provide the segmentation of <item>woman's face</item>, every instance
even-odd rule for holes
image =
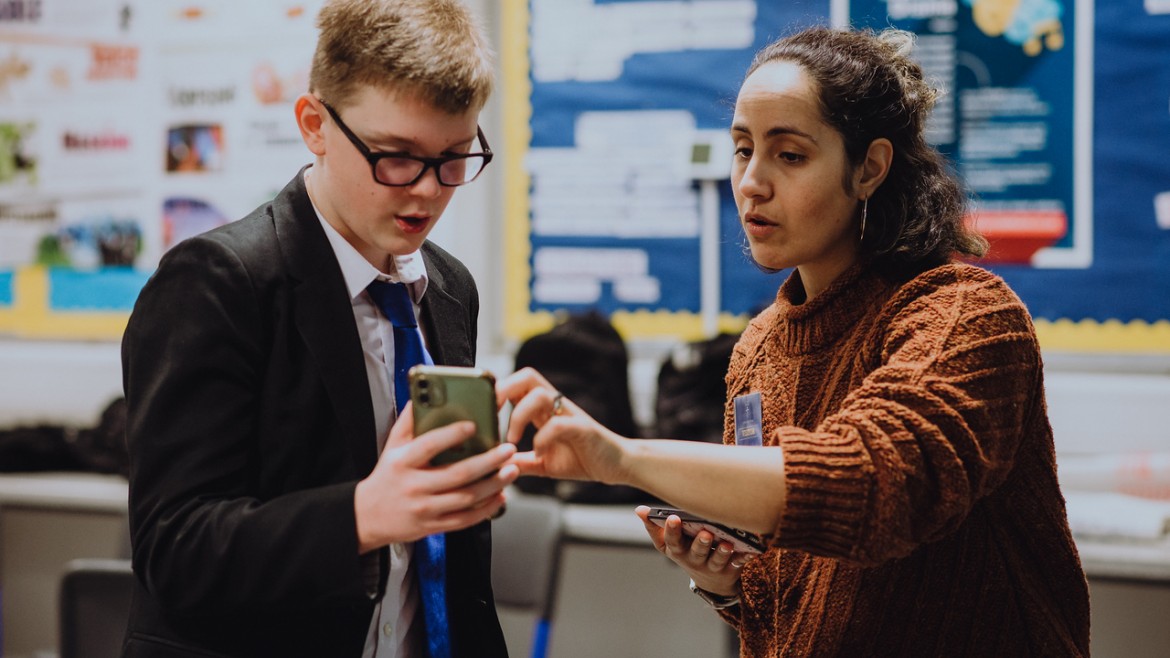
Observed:
[[[798,65],[783,60],[762,65],[745,80],[737,99],[731,133],[736,150],[730,178],[740,218],[756,263],[774,269],[798,267],[809,299],[857,260],[859,241],[859,197],[845,188],[845,181],[855,181],[854,168],[849,166],[841,135],[823,120],[813,82]]]

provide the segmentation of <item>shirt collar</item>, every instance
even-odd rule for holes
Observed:
[[[424,259],[419,251],[399,256],[392,256],[393,270],[388,273],[381,272],[365,259],[323,216],[314,202],[313,208],[339,263],[350,299],[356,299],[374,279],[379,279],[384,281],[405,283],[415,304],[419,304],[427,287],[428,279]],[[305,170],[304,177],[309,177],[310,167]]]

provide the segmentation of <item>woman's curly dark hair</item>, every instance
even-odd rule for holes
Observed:
[[[943,156],[925,141],[925,122],[940,93],[924,80],[922,67],[909,56],[915,39],[911,33],[897,29],[852,31],[815,27],[774,42],[757,52],[747,74],[772,61],[789,61],[801,66],[819,87],[818,94],[825,121],[842,135],[847,157],[854,166],[861,165],[873,140],[884,137],[893,144],[893,158],[888,176],[870,200],[860,254],[886,269],[918,271],[951,261],[955,256],[982,256],[989,246],[984,238],[964,223],[967,196]]]

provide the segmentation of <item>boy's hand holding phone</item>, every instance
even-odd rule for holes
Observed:
[[[504,489],[516,479],[520,469],[507,463],[515,451],[515,445],[490,441],[491,437],[498,437],[498,428],[475,420],[450,419],[416,435],[414,402],[405,407],[391,430],[385,447],[373,471],[357,485],[354,500],[360,554],[393,543],[414,541],[428,535],[462,529],[496,516],[504,505]],[[493,418],[495,413],[494,389],[489,385],[489,399]],[[453,462],[450,458],[456,455],[466,456]],[[441,395],[451,392],[446,388]]]

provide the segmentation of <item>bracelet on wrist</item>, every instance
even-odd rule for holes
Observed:
[[[701,598],[709,605],[716,610],[720,610],[732,607],[739,604],[741,600],[739,593],[731,595],[722,595],[707,591],[697,586],[692,578],[689,584],[691,591]]]

